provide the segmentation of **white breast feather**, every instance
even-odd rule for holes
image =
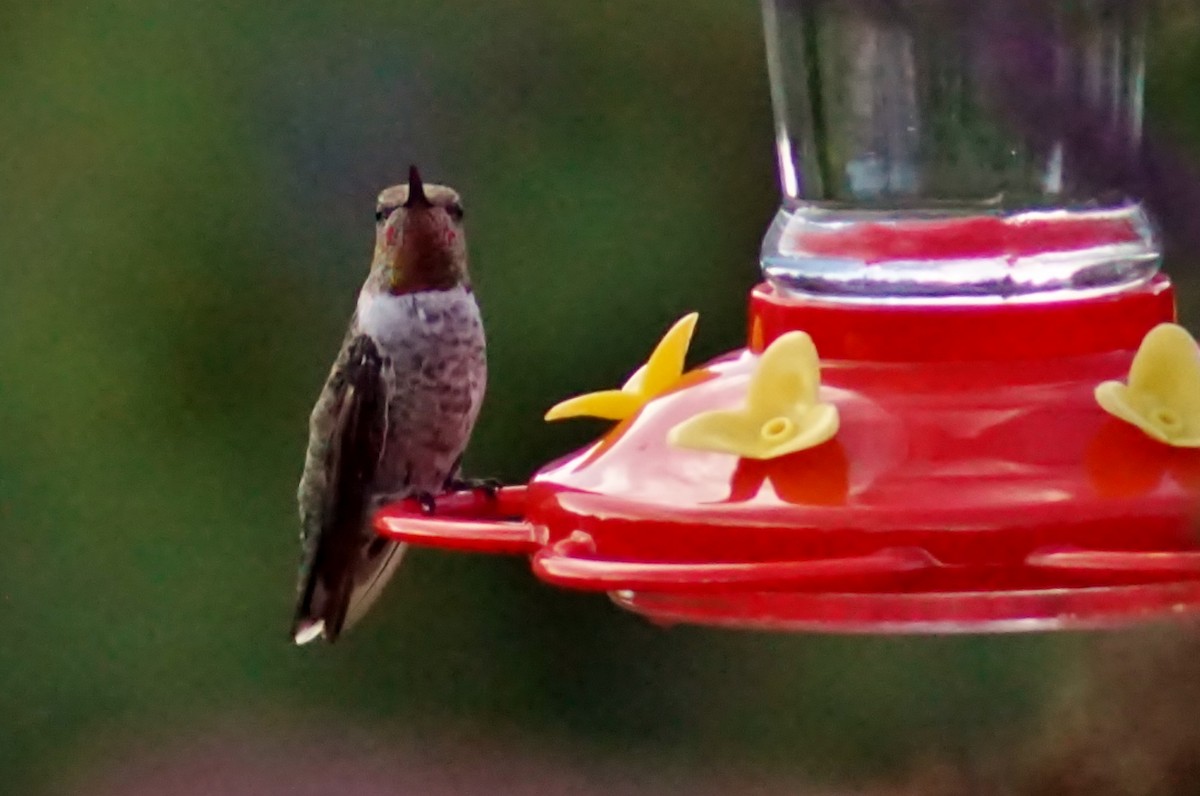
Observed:
[[[448,310],[466,304],[472,311],[477,312],[472,294],[461,286],[443,291],[425,291],[398,295],[361,292],[357,304],[358,320],[361,330],[386,347],[390,344],[409,342],[429,335],[432,330],[428,328],[428,314],[444,318]]]

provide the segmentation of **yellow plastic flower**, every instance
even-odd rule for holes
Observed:
[[[791,332],[778,337],[763,353],[750,379],[745,405],[736,409],[703,412],[677,425],[669,432],[668,441],[675,446],[728,453],[754,459],[770,459],[816,446],[832,438],[839,428],[839,416],[835,406],[817,401],[820,379],[818,355],[812,339],[805,332]]]
[[[1184,328],[1175,324],[1165,323],[1157,326],[1145,336],[1133,360],[1127,384],[1116,381],[1106,381],[1095,388],[1095,397],[1101,407],[1114,416],[1139,428],[1150,437],[1176,447],[1200,447],[1200,354],[1196,342]]]
[[[608,390],[584,394],[558,403],[546,413],[545,420],[550,421],[575,417],[595,417],[613,420],[620,420],[630,417],[653,398],[663,393],[677,383],[683,374],[684,361],[699,313],[690,313],[676,322],[658,344],[645,364],[635,371],[619,390]]]

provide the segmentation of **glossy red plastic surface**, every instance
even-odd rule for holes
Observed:
[[[1041,360],[1093,353],[1136,349],[1145,333],[1156,324],[1174,318],[1173,292],[1165,277],[1160,277],[1137,290],[1068,301],[1048,302],[1017,300],[992,304],[950,304],[934,308],[917,304],[887,306],[787,298],[764,283],[752,291],[750,305],[750,348],[757,351],[784,332],[799,328],[811,334],[823,361],[838,360],[890,362]]]
[[[735,352],[697,370],[590,447],[540,470],[523,493],[505,493],[495,507],[457,497],[426,518],[413,505],[390,507],[380,515],[379,530],[392,538],[455,549],[531,554],[535,575],[560,586],[613,592],[617,603],[659,621],[847,632],[983,631],[1107,624],[1200,610],[1200,553],[1191,517],[1200,495],[1200,451],[1167,448],[1101,411],[1092,394],[1103,379],[1124,378],[1139,340],[1153,325],[1174,317],[1170,287],[1161,279],[1118,295],[1051,303],[1019,302],[970,307],[869,307],[784,298],[760,286],[751,301],[751,348],[758,350],[783,331],[799,328],[812,334],[822,355],[822,399],[838,406],[842,427],[834,441],[767,462],[670,447],[666,431],[697,412],[737,404],[756,359],[749,351]]]
[[[616,604],[663,625],[685,623],[779,631],[857,633],[937,633],[1020,632],[1107,627],[1192,614],[1200,602],[1200,579],[1135,585],[1014,591],[922,592],[879,594],[840,592],[730,592],[715,594],[659,593],[623,591],[611,595]]]
[[[459,551],[504,554],[534,553],[539,547],[531,526],[524,521],[525,486],[503,487],[492,498],[482,491],[465,491],[439,496],[434,514],[427,514],[416,499],[408,499],[384,507],[375,515],[375,526],[380,533],[410,542]]]

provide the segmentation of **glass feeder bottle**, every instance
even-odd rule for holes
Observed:
[[[1029,297],[1058,299],[1113,290],[1144,282],[1155,274],[1161,257],[1155,231],[1141,204],[1121,184],[1141,145],[1145,7],[1135,0],[762,0],[783,201],[763,243],[761,264],[767,278],[781,292],[889,302]]]

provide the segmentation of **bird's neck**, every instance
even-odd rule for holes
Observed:
[[[426,290],[397,294],[385,290],[373,289],[367,284],[360,293],[357,305],[357,322],[361,331],[380,341],[400,339],[456,305],[476,302],[469,286],[459,285],[443,290]]]
[[[398,274],[390,267],[382,262],[373,267],[364,289],[395,295],[402,295],[432,291],[445,291],[460,288],[470,289],[470,281],[465,266],[449,264],[439,268],[421,267],[408,267]]]

